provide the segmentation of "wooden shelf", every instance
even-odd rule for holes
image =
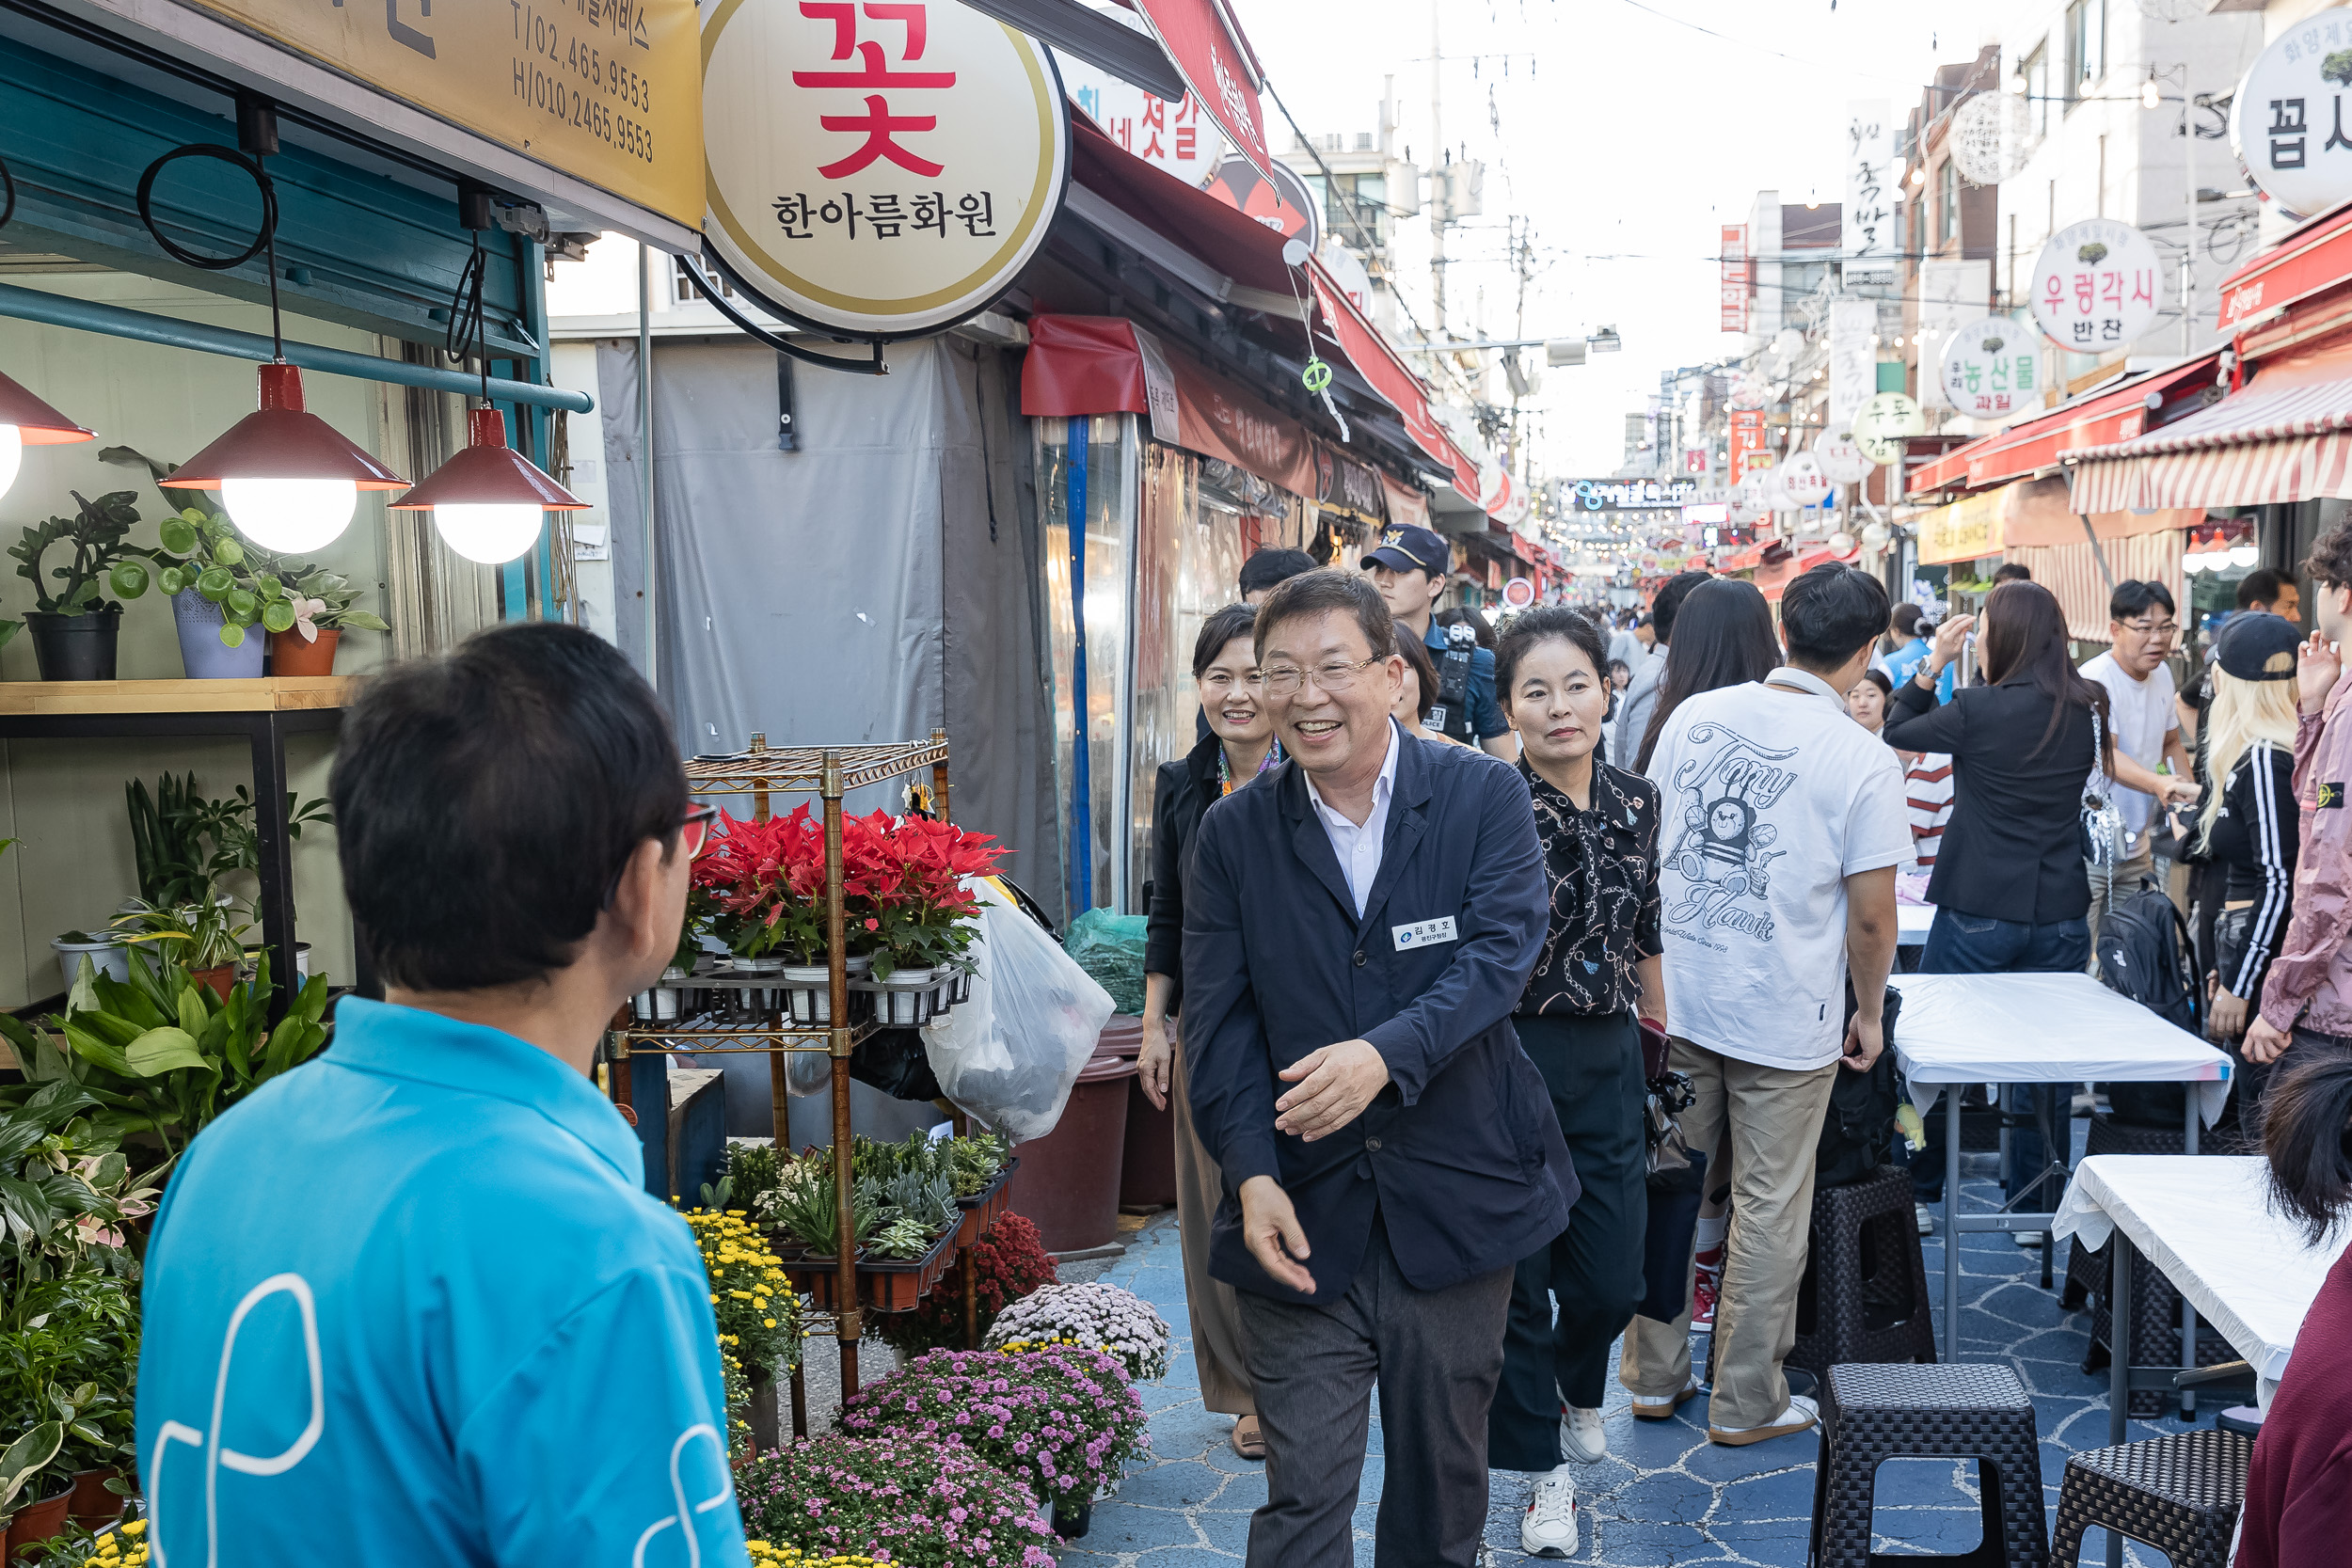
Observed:
[[[0,716],[61,716],[325,710],[344,707],[357,688],[357,676],[291,676],[246,679],[169,679],[60,682],[0,682]]]
[[[786,793],[816,791],[821,786],[824,752],[831,751],[839,758],[845,790],[857,788],[917,769],[946,764],[948,749],[944,737],[926,741],[825,748],[792,747],[689,759],[685,766],[691,794],[770,792]]]

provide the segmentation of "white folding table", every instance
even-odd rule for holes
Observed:
[[[2196,1153],[2200,1126],[2217,1118],[2229,1093],[2230,1059],[2221,1051],[2080,973],[1983,974],[1897,974],[1888,978],[1903,1001],[1896,1031],[1896,1051],[1915,1104],[1925,1116],[1941,1094],[1946,1104],[1944,1357],[1957,1361],[1962,1233],[2050,1229],[2056,1212],[1962,1215],[1959,1211],[1961,1148],[1960,1089],[1970,1084],[2184,1081],[2196,1086],[2185,1098],[2186,1149]]]
[[[1898,946],[1918,948],[1924,946],[1933,921],[1936,907],[1931,904],[1916,904],[1898,900]]]

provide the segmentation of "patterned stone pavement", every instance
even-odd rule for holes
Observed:
[[[1607,1421],[1611,1456],[1579,1471],[1582,1543],[1574,1561],[1618,1568],[1712,1563],[1802,1568],[1805,1559],[1817,1441],[1810,1433],[1735,1449],[1706,1442],[1706,1399],[1692,1400],[1672,1422],[1635,1421],[1613,1378]],[[1060,1554],[1068,1568],[1199,1568],[1233,1562],[1244,1552],[1250,1511],[1265,1498],[1262,1467],[1237,1459],[1225,1440],[1230,1422],[1202,1410],[1194,1375],[1174,1217],[1159,1215],[1130,1238],[1129,1253],[1100,1275],[1151,1300],[1175,1331],[1179,1354],[1165,1383],[1143,1388],[1155,1454],[1131,1471],[1116,1497],[1096,1505],[1090,1534]],[[2039,1255],[1996,1233],[1963,1243],[1963,1357],[2011,1364],[2039,1407],[2045,1496],[2053,1515],[2066,1455],[2106,1443],[2106,1373],[2087,1377],[2079,1369],[2088,1344],[2090,1314],[2060,1312],[2055,1293],[2039,1289]],[[1981,1535],[1975,1465],[1919,1460],[1890,1462],[1878,1478],[1877,1551],[1946,1555],[1969,1550]],[[1493,1564],[1518,1565],[1518,1519],[1527,1498],[1527,1478],[1497,1472],[1486,1538]],[[1357,1561],[1369,1568],[1381,1452],[1377,1405],[1356,1522]],[[1981,1212],[1998,1204],[1993,1182],[1975,1176],[1963,1182],[1963,1204]],[[1923,1243],[1940,1321],[1943,1255],[1940,1237]],[[2095,1530],[2085,1544],[2084,1562],[2105,1562],[2105,1538]],[[2125,1560],[2153,1568],[2161,1555],[2130,1546]],[[2134,1421],[2134,1440],[2180,1427]]]

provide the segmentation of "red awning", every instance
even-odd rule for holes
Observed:
[[[2249,320],[2305,298],[2352,278],[2352,202],[2308,224],[2273,247],[2255,256],[2222,281],[2218,325],[2225,333]]]
[[[1979,489],[2057,467],[2068,452],[2128,440],[2143,430],[2150,412],[2146,400],[2201,376],[2210,381],[2217,370],[2219,349],[2166,370],[2140,375],[1960,447],[1916,471],[1909,482],[1906,494],[1914,498],[1956,485]]]
[[[1131,0],[1204,108],[1213,117],[1232,146],[1268,179],[1274,178],[1258,96],[1263,75],[1226,0]]]
[[[2189,508],[2199,515],[2207,507],[2279,504],[2346,495],[2352,476],[2352,379],[2293,382],[2280,387],[2265,376],[2245,389],[2145,437],[2081,453],[2073,475],[2073,506],[2079,512],[2144,511],[2153,508]]]
[[[1760,567],[1754,580],[1768,601],[1777,602],[1789,582],[1818,565],[1834,561],[1851,561],[1859,554],[1858,547],[1850,547],[1841,552],[1826,544],[1813,544],[1803,548],[1776,566]]]

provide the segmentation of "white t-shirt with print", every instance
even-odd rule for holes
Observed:
[[[2169,663],[2160,663],[2144,682],[2124,672],[2109,652],[2098,655],[2081,666],[2078,673],[2104,686],[2109,694],[2110,717],[2117,750],[2153,771],[2162,759],[2167,736],[2179,728],[2175,683]],[[2147,827],[2155,801],[2149,794],[2119,784],[2090,786],[2110,791],[2131,834],[2137,839]]]
[[[1662,792],[1660,881],[1670,1031],[1724,1055],[1777,1069],[1806,1070],[1833,1064],[1841,1053],[1845,1014],[1847,876],[1905,863],[1914,855],[1899,761],[1895,751],[1851,720],[1828,684],[1803,671],[1781,669],[1770,678],[1798,690],[1753,682],[1695,696],[1675,709],[1646,772]]]

